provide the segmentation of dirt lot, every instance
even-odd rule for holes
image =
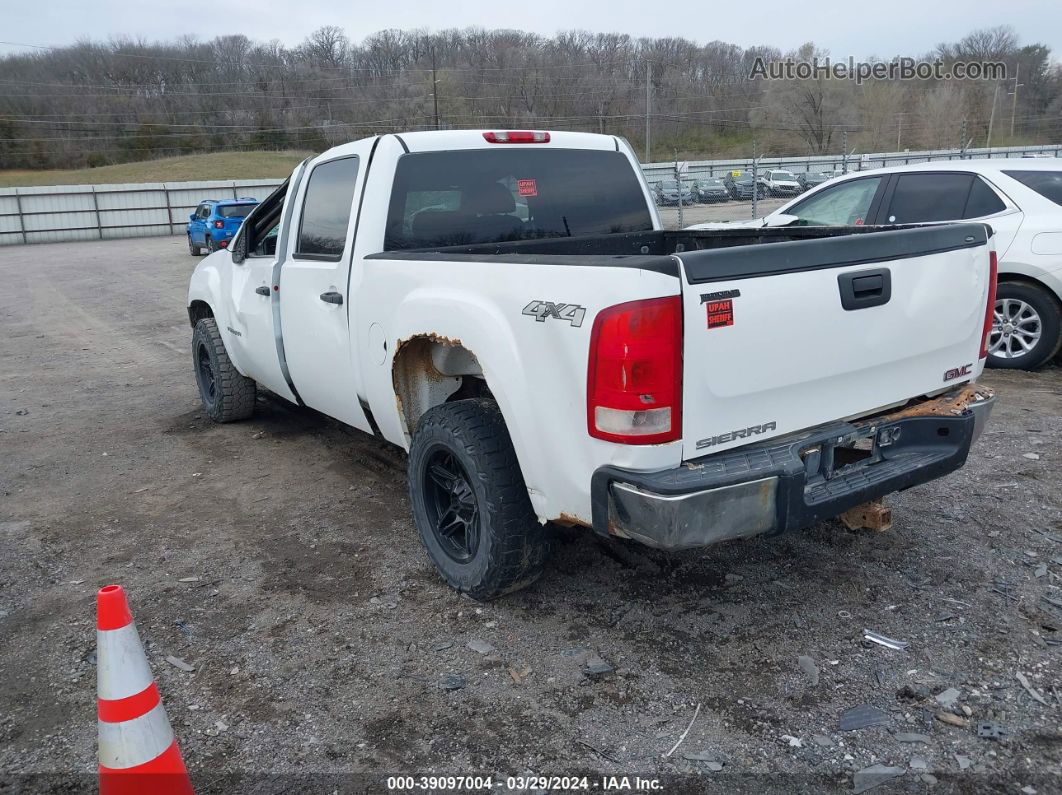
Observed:
[[[448,589],[430,568],[409,518],[402,452],[309,412],[263,397],[253,421],[217,427],[201,416],[190,361],[183,293],[193,264],[180,238],[9,247],[1,250],[0,499],[0,791],[92,790],[95,766],[94,591],[109,582],[123,583],[198,792],[385,792],[385,774],[495,774],[591,774],[658,776],[666,792],[852,790],[855,772],[875,764],[900,767],[904,774],[875,791],[1060,791],[1062,700],[1058,645],[1062,635],[1062,367],[1035,374],[991,372],[985,380],[1001,394],[994,421],[960,473],[891,498],[896,526],[887,534],[850,533],[833,521],[796,534],[671,555],[602,544],[586,533],[564,538],[545,576],[531,589],[483,606]],[[840,713],[863,704],[880,709],[884,725],[841,732]],[[910,643],[900,652],[863,641],[864,627]],[[992,721],[1007,733],[1000,739],[979,738],[977,724]],[[597,654],[613,669],[594,679],[585,669]],[[191,674],[165,662],[170,654],[195,666]],[[666,757],[701,705],[679,750]],[[467,647],[470,640],[494,646],[483,654]]]

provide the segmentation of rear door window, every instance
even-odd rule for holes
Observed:
[[[1062,171],[1041,171],[1010,170],[1001,172],[1020,182],[1032,190],[1056,204],[1062,205]]]
[[[384,249],[394,250],[652,230],[650,211],[639,180],[627,157],[615,151],[507,148],[405,154],[399,159],[389,207]]]
[[[352,208],[358,165],[358,157],[347,157],[318,164],[310,174],[303,202],[299,225],[299,232],[293,256],[297,258],[337,261],[342,257]]]
[[[989,185],[979,177],[975,177],[967,201],[965,211],[963,215],[963,219],[975,219],[995,214],[1006,210],[1006,205]]]
[[[963,217],[974,176],[966,173],[904,173],[899,176],[886,213],[886,221],[891,224],[920,223],[957,220]]]
[[[882,182],[882,177],[869,177],[848,181],[820,191],[785,212],[798,217],[800,225],[860,225],[865,223],[876,193]]]
[[[218,216],[224,218],[243,218],[253,209],[253,205],[224,205],[217,208]]]

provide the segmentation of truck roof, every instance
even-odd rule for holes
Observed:
[[[607,150],[619,150],[619,139],[611,135],[564,131],[549,131],[550,139],[547,143],[517,144],[491,144],[484,139],[484,132],[498,132],[502,128],[495,129],[424,131],[388,134],[400,140],[409,152],[422,152],[486,148],[491,147],[514,147]],[[339,145],[321,154],[318,158],[330,159],[335,156],[346,154],[354,142]]]

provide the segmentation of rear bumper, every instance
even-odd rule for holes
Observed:
[[[990,389],[973,385],[892,413],[850,423],[838,422],[792,436],[692,460],[677,469],[653,473],[639,473],[608,466],[598,469],[591,480],[593,527],[599,533],[631,538],[653,547],[672,550],[705,546],[719,541],[803,528],[880,497],[938,478],[960,468],[988,419],[995,398]]]

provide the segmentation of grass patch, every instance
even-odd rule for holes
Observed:
[[[0,170],[0,187],[11,187],[193,181],[205,180],[285,178],[310,153],[289,151],[261,151],[257,152],[217,152],[133,162],[73,170]]]

